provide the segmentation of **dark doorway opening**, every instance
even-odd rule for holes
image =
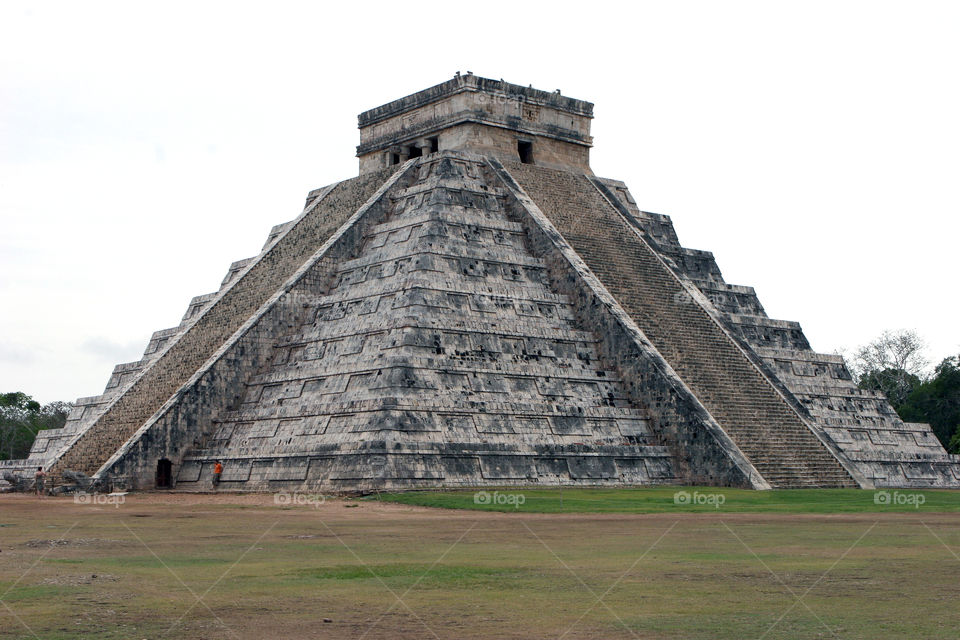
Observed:
[[[399,164],[400,160],[400,157],[398,153],[391,153],[390,158],[390,164],[393,165]]]
[[[166,458],[158,460],[156,474],[156,488],[171,488],[172,484],[172,462]]]
[[[427,139],[430,144],[430,153],[435,153],[439,151],[439,137],[432,137]]]
[[[529,141],[518,140],[518,155],[522,163],[530,164],[534,164],[533,155],[533,143]]]
[[[414,158],[421,157],[423,153],[421,147],[411,146],[409,149],[409,158]]]

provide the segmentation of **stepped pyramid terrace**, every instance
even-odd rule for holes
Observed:
[[[193,298],[179,326],[155,331],[140,361],[117,365],[102,395],[79,399],[64,429],[41,431],[27,459],[3,462],[0,471],[30,475],[40,465],[60,483],[83,473],[104,489],[210,490],[215,462],[224,465],[220,491],[358,491],[456,486],[706,484],[760,489],[814,487],[960,487],[960,458],[947,454],[927,424],[903,423],[882,394],[857,388],[840,356],[813,352],[798,322],[769,318],[752,287],[726,283],[711,252],[682,247],[668,216],[642,211],[624,182],[593,175],[590,164],[592,103],[500,81],[459,74],[445,82],[360,114],[359,176],[311,191],[300,216],[273,228],[260,254],[231,264],[219,290]]]

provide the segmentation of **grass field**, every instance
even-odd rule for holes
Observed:
[[[511,488],[452,491],[429,491],[383,494],[375,498],[404,504],[451,509],[467,509],[491,511],[520,511],[538,513],[693,513],[715,512],[736,513],[821,513],[960,512],[960,491],[868,491],[856,489],[833,489],[757,491],[724,488],[682,487],[671,486],[618,489],[547,489]]]
[[[0,495],[0,638],[695,638],[956,638],[960,627],[960,520],[957,493],[925,492],[930,499],[918,508],[876,504],[870,492],[740,492],[674,488],[612,491],[563,491],[563,513],[559,512],[559,491],[524,492],[529,499],[507,512],[477,512],[472,492],[383,495],[384,501],[309,498],[276,502],[273,496],[134,494],[115,504]],[[727,496],[723,505],[696,505],[692,493]],[[470,509],[431,509],[404,503],[429,500]],[[689,504],[675,504],[675,491],[689,491]]]

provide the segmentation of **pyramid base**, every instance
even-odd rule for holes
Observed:
[[[186,457],[174,474],[171,488],[181,491],[210,491],[213,487],[213,467],[219,459],[224,468],[217,490],[254,492],[307,491],[339,493],[431,488],[517,485],[554,486],[609,486],[677,484],[680,480],[673,475],[670,454],[663,448],[648,447],[639,455],[636,447],[600,446],[565,446],[549,445],[525,448],[496,445],[484,447],[439,444],[429,450],[388,448],[381,442],[350,451],[341,448],[280,457],[219,458],[212,456],[197,455]],[[130,475],[103,478],[113,487],[137,490],[157,488],[153,469],[142,468]]]

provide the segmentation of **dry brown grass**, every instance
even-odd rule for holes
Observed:
[[[777,514],[726,513],[586,514],[497,513],[443,510],[364,501],[329,500],[317,505],[278,506],[271,495],[130,494],[120,506],[77,504],[71,499],[0,495],[0,633],[3,638],[772,638],[956,638],[959,627],[960,515],[939,513]]]

